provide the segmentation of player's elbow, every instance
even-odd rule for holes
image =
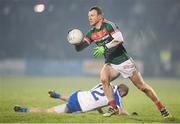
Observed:
[[[123,42],[123,38],[119,37],[115,37],[114,40],[114,41],[118,43],[122,43]]]
[[[124,43],[123,42],[121,39],[117,39],[114,41],[114,45],[117,46],[120,44]]]
[[[117,39],[117,44],[122,44],[124,41],[121,39]]]

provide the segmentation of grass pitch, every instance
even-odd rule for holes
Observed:
[[[58,105],[64,103],[61,101],[52,99],[48,97],[47,92],[52,89],[68,95],[74,91],[81,89],[82,90],[87,90],[93,87],[99,82],[99,78],[93,78],[87,77],[83,78],[71,77],[56,78],[40,77],[32,78],[34,77],[22,78],[15,78],[17,77],[5,78],[1,77],[0,80],[0,123],[56,123],[54,122],[63,123],[123,123],[130,122],[137,123],[158,123],[156,122],[165,123],[175,123],[180,122],[180,80],[172,79],[146,79],[146,82],[152,86],[158,95],[161,100],[166,106],[173,116],[173,118],[169,119],[164,119],[157,110],[155,106],[148,97],[147,97],[141,92],[128,80],[122,80],[122,78],[118,78],[113,84],[115,84],[118,82],[124,83],[128,85],[130,89],[128,96],[123,99],[124,106],[129,113],[136,112],[140,115],[137,116],[118,116],[118,115],[106,118],[101,116],[98,112],[94,111],[86,113],[78,114],[60,114],[38,113],[15,113],[13,110],[14,105],[20,105],[28,107],[38,107],[47,108]],[[107,108],[103,109],[106,110]]]

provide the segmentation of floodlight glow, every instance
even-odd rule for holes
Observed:
[[[34,11],[38,13],[40,13],[44,11],[45,9],[45,5],[43,4],[38,4],[34,6]]]

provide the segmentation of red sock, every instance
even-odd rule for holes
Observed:
[[[110,100],[108,104],[114,109],[116,109],[117,108],[116,101],[114,100],[111,101]]]
[[[159,100],[156,104],[157,107],[160,111],[162,108],[166,108],[165,107]]]

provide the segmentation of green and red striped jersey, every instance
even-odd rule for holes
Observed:
[[[82,42],[86,42],[90,45],[92,43],[94,43],[99,46],[104,45],[108,43],[113,40],[113,35],[119,35],[120,33],[121,37],[122,37],[121,33],[118,27],[113,23],[105,19],[104,18],[101,26],[100,29],[93,28],[88,31],[84,38],[84,41]],[[130,58],[127,53],[126,50],[122,44],[119,44],[119,45],[110,50],[107,50],[104,55],[105,59],[105,63],[120,64],[125,61],[129,59]]]

